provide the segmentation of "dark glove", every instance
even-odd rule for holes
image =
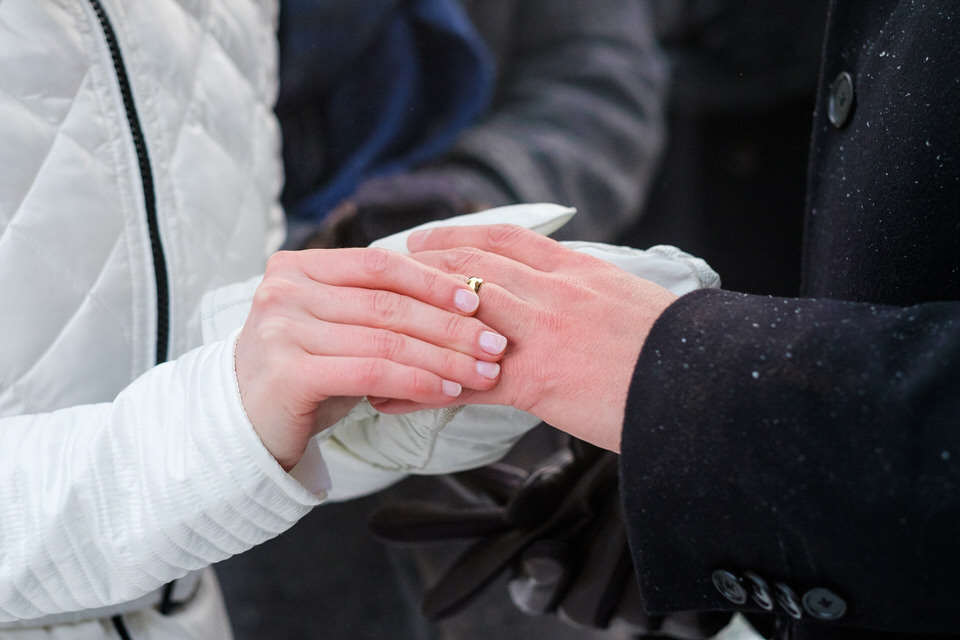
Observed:
[[[416,542],[456,538],[480,538],[453,563],[439,581],[424,595],[423,612],[431,621],[450,616],[468,605],[472,599],[504,571],[512,576],[508,587],[511,599],[520,610],[533,615],[552,613],[577,626],[603,629],[615,622],[628,625],[635,634],[683,639],[708,638],[728,623],[731,614],[684,612],[661,617],[644,614],[621,517],[617,481],[618,456],[573,440],[569,446],[552,454],[530,473],[499,463],[452,477],[477,498],[472,503],[454,504],[425,501],[410,501],[384,506],[372,515],[370,522],[374,534],[391,541]]]
[[[462,188],[448,175],[442,172],[422,172],[397,174],[370,179],[363,183],[354,195],[334,208],[304,241],[303,248],[363,247],[380,238],[426,222],[486,209],[489,204],[475,201],[463,195]]]

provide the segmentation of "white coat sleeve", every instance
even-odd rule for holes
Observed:
[[[122,391],[112,403],[75,407],[47,414],[17,416],[0,420],[0,621],[37,618],[47,614],[101,607],[134,599],[184,574],[243,551],[284,531],[324,498],[322,486],[314,493],[283,471],[262,444],[243,412],[233,366],[233,339],[212,343],[147,372]]]

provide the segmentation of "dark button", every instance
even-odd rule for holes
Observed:
[[[766,611],[773,610],[773,597],[770,589],[766,581],[755,573],[747,571],[743,574],[750,587],[750,595],[754,602]]]
[[[792,618],[801,619],[803,611],[801,607],[800,601],[795,592],[788,586],[782,583],[777,582],[773,584],[777,602]]]
[[[817,619],[826,621],[839,619],[846,613],[847,605],[843,599],[832,592],[824,588],[814,588],[805,593],[802,600],[804,609],[812,616]]]
[[[854,101],[854,88],[852,76],[847,72],[843,71],[834,80],[829,87],[828,110],[828,116],[831,123],[837,128],[843,127],[849,119]]]
[[[747,599],[747,591],[740,582],[736,575],[728,571],[722,570],[715,570],[712,575],[712,580],[715,587],[722,596],[734,604],[741,605],[745,603]]]

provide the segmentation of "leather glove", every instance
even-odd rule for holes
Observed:
[[[683,612],[659,617],[644,614],[619,508],[617,485],[618,456],[572,439],[570,445],[553,453],[530,473],[499,463],[453,476],[463,489],[476,497],[472,502],[455,504],[419,500],[388,504],[372,514],[369,525],[375,534],[389,541],[416,542],[456,538],[478,538],[425,594],[422,612],[432,621],[458,613],[503,572],[511,575],[508,588],[511,599],[520,610],[533,615],[551,613],[576,626],[605,629],[612,624],[625,625],[636,634],[688,639],[711,637],[729,621],[730,613]]]
[[[365,247],[374,240],[426,222],[444,219],[488,209],[490,204],[470,195],[460,180],[449,172],[424,170],[419,172],[397,174],[369,179],[363,183],[351,197],[337,205],[303,241],[303,248]]]

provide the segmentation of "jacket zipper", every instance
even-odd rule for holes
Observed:
[[[159,231],[153,174],[143,131],[136,109],[128,76],[114,30],[100,0],[88,0],[98,19],[111,55],[138,161],[153,259],[157,301],[157,327],[155,357],[155,362],[159,364],[167,360],[169,345],[169,292],[165,257]]]

